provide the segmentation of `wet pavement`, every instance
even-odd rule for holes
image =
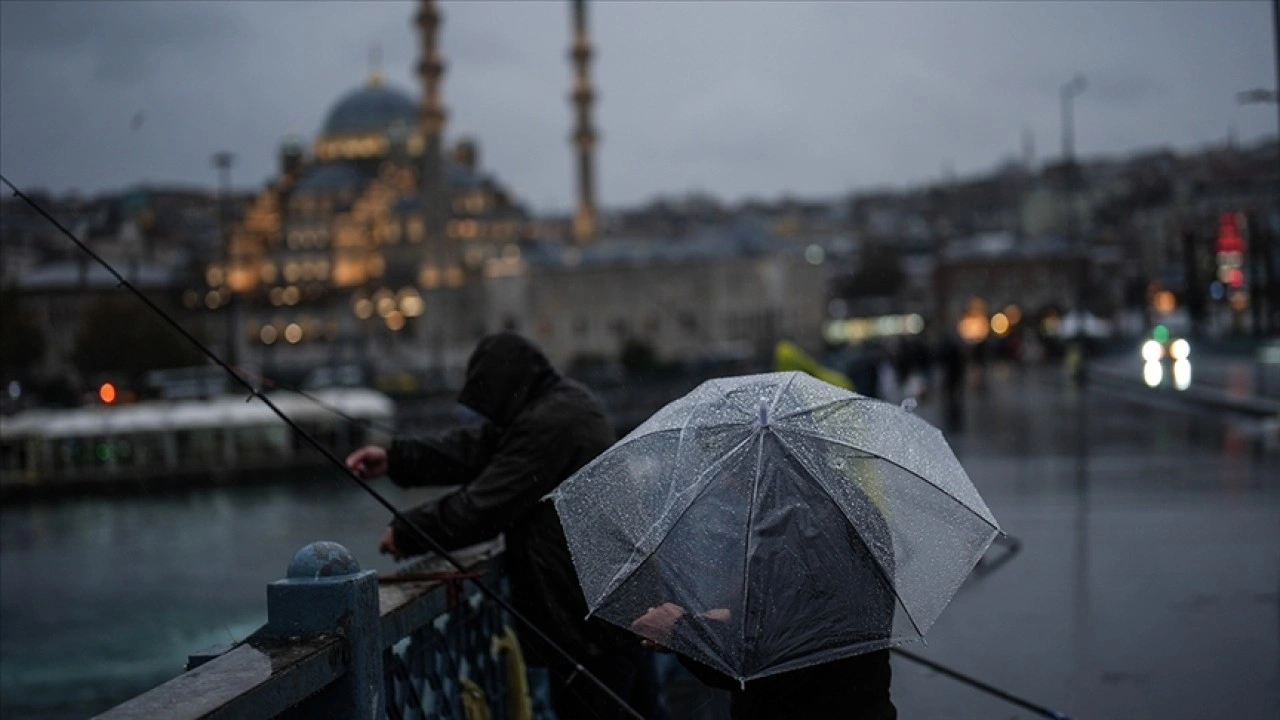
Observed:
[[[970,579],[928,635],[928,646],[908,649],[1007,691],[1076,718],[1280,718],[1280,460],[1273,425],[1211,412],[1191,404],[1145,403],[1143,396],[1094,385],[1080,393],[1053,371],[1019,372],[994,368],[981,393],[970,390],[965,430],[946,435],[1005,531],[1022,542],[1019,552],[995,571]],[[898,657],[895,666],[894,697],[903,718],[1030,718],[1036,715]],[[926,405],[920,413],[936,421],[936,408]]]

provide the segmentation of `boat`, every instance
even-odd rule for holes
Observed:
[[[305,441],[263,402],[246,395],[227,394],[206,398],[158,400],[116,405],[98,405],[67,409],[35,408],[0,418],[0,502],[68,494],[108,493],[283,479],[334,467],[332,462]],[[396,407],[391,397],[372,389],[346,387],[317,390],[304,395],[287,392],[272,393],[268,398],[289,418],[339,458],[362,444],[388,444]]]

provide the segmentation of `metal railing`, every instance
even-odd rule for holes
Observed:
[[[513,628],[498,605],[478,592],[469,581],[481,579],[493,587],[503,588],[500,539],[458,553],[468,571],[460,574],[442,562],[422,561],[386,578],[361,569],[346,549],[334,543],[320,542],[305,546],[293,559],[285,579],[268,584],[268,622],[246,640],[231,647],[216,647],[191,656],[185,673],[98,716],[106,720],[135,720],[160,717],[182,720],[225,718],[330,718],[412,720],[463,720],[474,717],[538,717]]]

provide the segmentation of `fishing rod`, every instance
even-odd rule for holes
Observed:
[[[298,436],[335,466],[388,511],[417,539],[461,573],[468,573],[468,568],[431,536],[420,528],[313,436],[296,423],[262,392],[119,273],[112,265],[86,245],[39,204],[26,195],[1,173],[0,180],[11,189],[12,193],[49,222],[86,254],[103,266],[118,281],[118,286],[127,289],[218,366],[224,370],[249,393],[248,401],[257,398]],[[569,685],[580,675],[592,683],[623,711],[637,720],[644,720],[643,716],[632,707],[535,624],[512,606],[510,602],[487,584],[474,578],[470,580],[483,593],[526,627],[573,668],[564,684]]]
[[[320,408],[353,424],[382,431],[394,436],[398,434],[394,428],[370,419],[354,417],[311,394],[299,388],[284,384],[262,375],[252,372],[240,367],[235,367],[234,370],[257,381],[263,386],[269,389],[277,389],[294,393],[313,403]]]
[[[1053,720],[1071,720],[1070,716],[1058,711],[1032,702],[935,662],[911,652],[895,647],[892,652],[997,697]]]

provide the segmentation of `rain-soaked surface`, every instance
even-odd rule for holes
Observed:
[[[909,649],[1005,690],[1078,718],[1280,718],[1280,468],[1275,426],[1210,414],[1193,406],[1145,405],[1097,385],[1082,395],[1045,373],[1021,375],[996,369],[987,380],[985,394],[971,392],[965,431],[946,435],[1005,531],[1022,542],[1018,553],[989,575],[971,578],[928,635],[928,646]],[[904,718],[1022,718],[1032,714],[903,659],[895,659],[894,698]]]
[[[970,392],[966,429],[946,435],[1003,529],[1022,543],[1009,562],[965,584],[928,634],[929,645],[909,649],[1017,695],[1080,718],[1280,718],[1280,454],[1261,437],[1276,430],[1166,402],[1153,406],[1124,398],[1142,397],[1139,377],[1131,394],[1096,386],[1082,398],[1047,371],[1024,374],[992,370],[984,394]],[[0,718],[79,718],[103,710],[178,672],[187,653],[248,635],[265,617],[265,584],[281,577],[297,549],[313,540],[335,540],[350,548],[365,568],[388,569],[393,565],[373,553],[387,514],[361,491],[328,478],[311,485],[209,490],[199,493],[7,508],[0,515]],[[1031,718],[1033,714],[900,658],[895,660],[894,697],[903,718]],[[422,498],[380,484],[397,505]],[[928,401],[918,411],[933,422],[938,408]]]

